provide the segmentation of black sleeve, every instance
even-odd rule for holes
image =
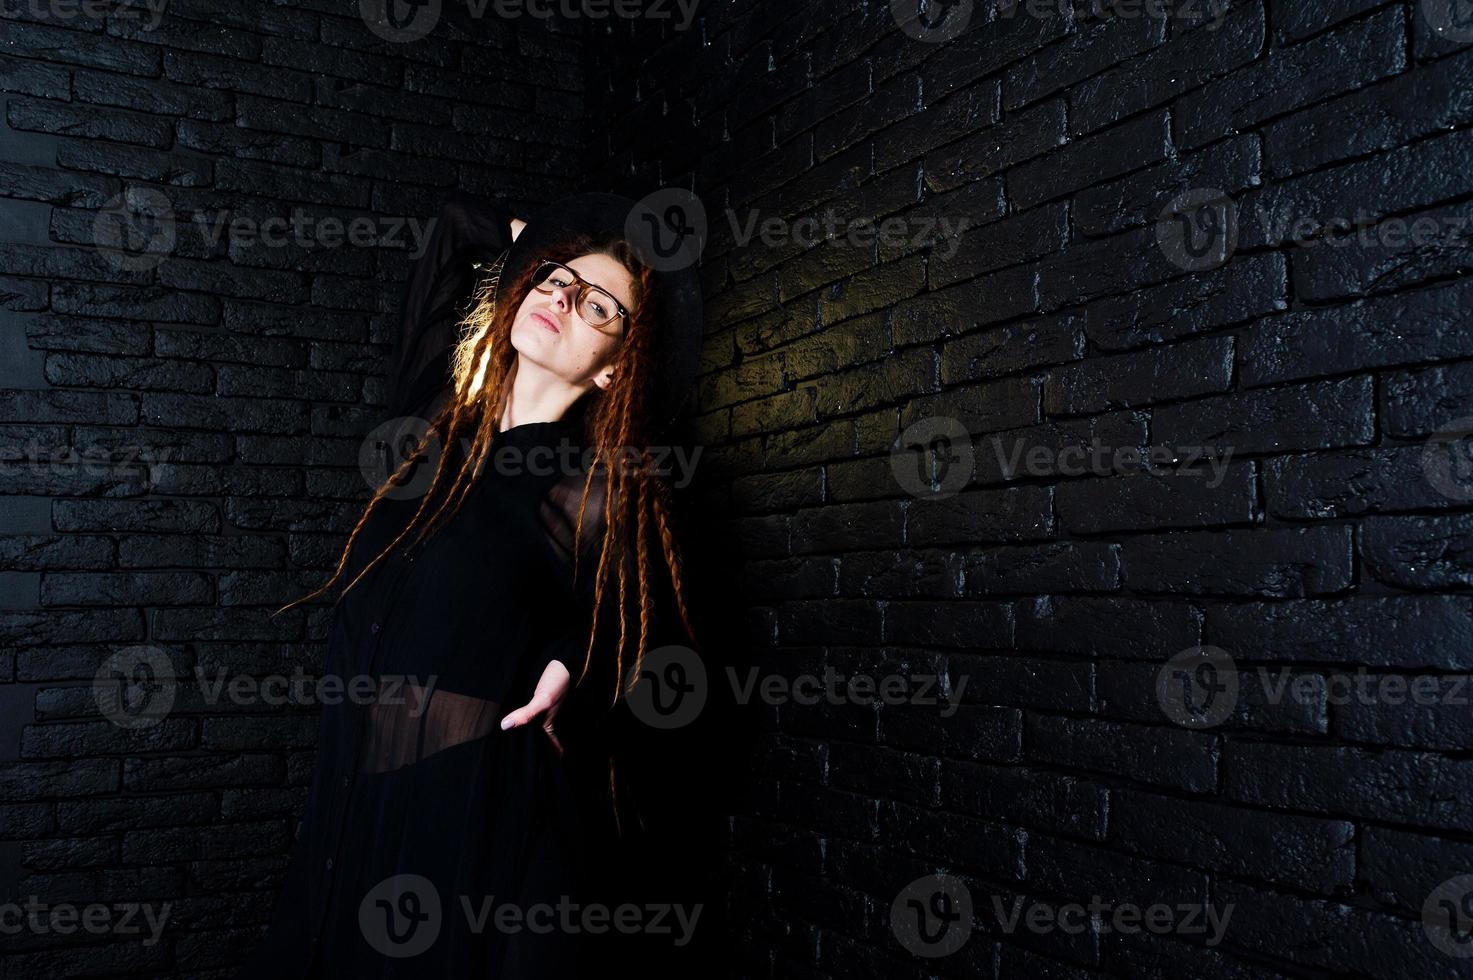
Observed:
[[[459,334],[459,324],[482,272],[475,265],[495,258],[511,244],[511,212],[502,200],[482,198],[457,190],[450,193],[434,221],[422,254],[412,261],[394,335],[389,377],[389,418],[416,416],[428,419],[450,387],[451,353]]]

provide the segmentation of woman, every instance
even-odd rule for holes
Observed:
[[[458,193],[450,197],[412,274],[399,327],[390,412],[430,422],[358,520],[332,579],[294,605],[347,581],[333,609],[325,676],[343,678],[344,698],[323,701],[317,761],[297,842],[270,928],[242,976],[542,978],[579,975],[580,930],[564,915],[549,932],[546,908],[578,904],[591,849],[614,845],[599,831],[604,808],[618,820],[619,794],[601,723],[664,628],[689,627],[665,487],[647,465],[629,466],[623,447],[647,447],[674,420],[691,389],[700,337],[700,300],[694,272],[655,273],[622,234],[634,202],[611,194],[583,194],[549,207],[523,227],[502,204]],[[596,787],[611,790],[606,809]]]

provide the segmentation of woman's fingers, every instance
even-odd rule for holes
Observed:
[[[550,740],[559,757],[562,758],[564,753],[563,747],[555,732],[552,721],[552,714],[544,721],[543,730]]]
[[[558,707],[548,699],[543,697],[536,697],[528,704],[507,714],[502,720],[500,726],[503,731],[526,724],[542,717],[541,728],[549,739],[560,758],[564,755],[564,748],[553,727]]]
[[[534,697],[528,704],[505,715],[500,723],[502,731],[527,723],[546,710],[549,706],[545,698]]]
[[[500,723],[501,730],[506,730],[528,723],[541,717],[543,730],[552,743],[560,759],[563,755],[563,747],[554,730],[554,721],[563,697],[568,689],[570,677],[565,665],[555,659],[547,664],[531,699],[526,705],[507,714]]]

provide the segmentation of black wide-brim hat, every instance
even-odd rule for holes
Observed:
[[[651,421],[661,434],[674,426],[688,406],[694,387],[704,330],[702,297],[696,263],[701,243],[671,228],[666,215],[658,215],[649,207],[625,196],[606,192],[584,192],[547,204],[530,216],[503,259],[500,271],[501,282],[513,282],[522,272],[531,270],[546,256],[547,248],[570,234],[585,233],[597,239],[624,238],[653,274],[656,309]]]

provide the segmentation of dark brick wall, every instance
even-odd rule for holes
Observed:
[[[1473,32],[1450,3],[1260,1],[1175,5],[1169,17],[1067,18],[979,2],[959,37],[922,41],[898,30],[889,4],[752,2],[706,9],[691,32],[643,31],[641,46],[597,50],[589,91],[610,120],[607,176],[692,189],[708,216],[703,266],[710,330],[698,429],[710,455],[699,492],[738,552],[748,647],[728,654],[786,679],[830,665],[850,675],[948,678],[958,705],[760,702],[746,713],[756,746],[733,825],[731,954],[743,976],[1473,976],[1444,925],[1473,873],[1471,548],[1473,488],[1460,435],[1473,429],[1468,220],[1473,214]],[[924,960],[897,924],[915,920],[909,883],[935,872],[971,897],[978,923],[960,951]],[[1177,911],[1166,930],[1047,930],[1050,914],[1098,896],[1105,906],[1210,906],[1230,919],[1218,942]],[[900,221],[889,241],[739,241],[747,222],[825,214]],[[968,222],[959,242],[926,236],[933,219]],[[1025,925],[1000,924],[993,898],[1010,914],[1021,898]],[[1423,677],[1419,704],[1397,683]]]
[[[217,3],[171,0],[155,24],[135,5],[96,19],[74,4],[0,5],[0,602],[0,902],[171,905],[161,942],[135,934],[24,930],[0,936],[0,975],[46,977],[120,975],[229,976],[269,911],[311,770],[316,714],[250,700],[205,702],[192,672],[257,678],[320,665],[327,622],[323,605],[270,618],[269,612],[324,580],[371,488],[358,467],[366,433],[385,419],[385,355],[414,236],[402,223],[430,219],[449,188],[499,195],[524,206],[582,187],[583,24],[463,17],[449,4],[432,33],[413,43],[390,42],[370,32],[355,2]],[[130,730],[103,719],[89,683],[112,655],[140,646],[159,650],[188,679],[160,723]],[[175,216],[173,244],[126,256],[97,234],[121,199]],[[280,247],[231,232],[214,241],[202,228],[291,217],[299,209],[306,231]],[[370,220],[355,243],[327,231],[331,220]]]
[[[959,36],[920,39],[899,29],[889,3],[710,2],[683,28],[673,5],[632,22],[466,20],[452,2],[426,40],[388,44],[367,30],[355,3],[169,4],[157,26],[5,6],[0,25],[0,459],[6,467],[0,503],[0,899],[171,905],[164,940],[26,932],[3,937],[5,975],[227,975],[267,913],[312,762],[313,712],[181,701],[162,723],[130,730],[101,719],[89,682],[120,649],[157,647],[177,670],[263,677],[321,657],[323,611],[266,615],[326,573],[367,491],[357,454],[381,417],[387,324],[408,257],[397,245],[281,249],[181,232],[166,260],[119,261],[95,241],[119,195],[183,216],[427,218],[448,187],[541,202],[578,186],[693,189],[706,209],[707,352],[695,432],[705,451],[690,504],[711,657],[779,681],[831,669],[903,687],[906,704],[766,698],[723,717],[714,734],[743,756],[714,770],[729,780],[728,961],[739,976],[1469,976],[1441,925],[1473,869],[1469,586],[1473,488],[1457,439],[1473,414],[1473,335],[1461,321],[1473,168],[1473,37],[1450,2],[1204,2],[1106,20],[979,2]],[[1107,917],[1130,906],[1167,905],[1167,928],[1135,933],[1047,928],[1067,904],[1097,901]],[[975,907],[973,930],[924,923],[961,948],[942,957],[907,925],[936,884]],[[1434,705],[1354,693],[1360,669],[1374,679],[1436,678]],[[743,244],[748,223],[832,214],[840,241],[774,233]],[[694,740],[649,772],[691,786]],[[860,218],[899,220],[881,240],[845,237]],[[1197,932],[1204,903],[1229,919],[1220,936]],[[734,701],[725,672],[712,670],[714,701]],[[923,704],[938,677],[951,699]],[[95,454],[56,462],[57,446]]]

